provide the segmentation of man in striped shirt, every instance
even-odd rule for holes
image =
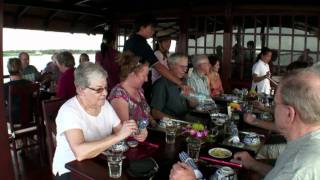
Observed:
[[[187,84],[192,87],[197,94],[202,94],[208,96],[210,96],[210,91],[207,74],[209,73],[211,65],[210,64],[207,56],[205,55],[195,55],[192,60],[193,68],[193,69],[192,73],[188,76],[187,80]]]

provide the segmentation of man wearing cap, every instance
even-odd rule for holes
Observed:
[[[189,92],[191,88],[190,87],[185,85],[181,80],[173,75],[163,64],[159,63],[159,62],[158,58],[154,55],[154,51],[152,49],[148,44],[146,39],[151,38],[155,32],[154,27],[155,29],[155,20],[152,16],[148,15],[141,15],[136,19],[135,24],[135,33],[132,35],[130,37],[125,43],[123,51],[130,51],[140,58],[140,62],[143,63],[147,61],[151,67],[155,69],[163,76],[176,84],[185,91]],[[146,93],[146,98],[148,98],[148,92],[144,92]],[[150,101],[150,96],[149,99]]]
[[[210,91],[208,82],[208,78],[207,76],[210,71],[211,64],[210,66],[210,64],[207,56],[205,55],[195,55],[192,60],[193,68],[193,70],[189,77],[187,79],[187,84],[191,86],[194,89],[195,93],[206,95],[206,96],[210,96]]]
[[[168,68],[168,64],[167,63],[169,54],[169,50],[171,45],[171,39],[170,32],[168,31],[160,31],[156,34],[156,38],[157,42],[154,54],[158,59],[161,64]],[[156,69],[152,68],[152,76],[151,81],[152,79],[152,84],[161,77],[161,76]]]

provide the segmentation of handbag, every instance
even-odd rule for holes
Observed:
[[[158,171],[159,167],[155,160],[153,158],[149,157],[147,158],[146,158],[138,160],[133,160],[129,162],[129,167],[127,170],[128,174],[133,177],[138,178],[142,178],[151,177]]]

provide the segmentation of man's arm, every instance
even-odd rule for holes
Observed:
[[[258,76],[257,74],[253,73],[253,81],[257,83],[269,77],[270,76],[270,72],[268,72],[263,76]]]
[[[256,119],[256,117],[252,115],[254,114],[249,113],[245,113],[247,114],[244,114],[244,121],[249,124],[254,126],[269,130],[277,132],[279,131],[277,129],[274,122],[261,120]]]
[[[272,168],[273,167],[269,165],[258,161],[251,157],[248,152],[244,151],[240,152],[239,152],[234,155],[234,160],[238,162],[240,161],[244,168],[255,171],[261,175],[265,176]]]
[[[153,117],[153,118],[158,119],[163,119],[164,117],[173,118],[175,118],[171,116],[167,114],[166,114],[159,110],[155,108],[153,108],[151,112]]]

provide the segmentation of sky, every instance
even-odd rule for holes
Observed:
[[[91,35],[76,33],[68,33],[48,31],[28,30],[21,29],[3,28],[3,51],[10,50],[35,50],[58,49],[68,49],[91,50],[96,50],[100,49],[100,45],[102,37],[102,35]]]

